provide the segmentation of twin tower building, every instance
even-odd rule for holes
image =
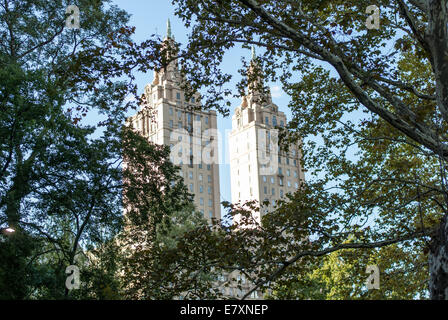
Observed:
[[[144,88],[144,103],[135,115],[129,118],[127,123],[153,143],[169,145],[171,150],[170,160],[181,167],[180,174],[189,190],[194,196],[196,208],[209,220],[221,218],[220,204],[223,200],[220,195],[219,165],[223,164],[219,157],[218,145],[224,145],[218,141],[217,115],[215,111],[201,110],[200,94],[194,94],[188,101],[181,87],[182,76],[176,59],[162,70],[155,72],[153,81]],[[271,94],[260,89],[262,79],[258,76],[248,85],[248,93],[243,97],[240,106],[236,107],[232,119],[232,130],[227,137],[229,147],[231,190],[232,203],[244,202],[250,200],[257,200],[260,204],[265,203],[260,211],[255,213],[255,217],[259,222],[262,215],[275,207],[276,201],[297,190],[304,176],[300,163],[300,150],[297,145],[290,145],[287,151],[278,144],[278,129],[286,125],[286,117],[272,101]],[[174,41],[168,22],[168,31],[165,41]],[[249,72],[256,66],[254,50],[251,65]]]

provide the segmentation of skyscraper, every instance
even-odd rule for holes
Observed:
[[[290,145],[288,151],[280,150],[278,142],[278,128],[286,126],[286,117],[284,113],[279,111],[277,105],[272,102],[271,94],[262,90],[263,84],[262,74],[255,57],[255,53],[253,48],[251,64],[248,73],[249,79],[248,94],[242,98],[242,103],[235,110],[232,120],[232,130],[229,137],[230,153],[231,187],[232,203],[243,202],[250,200],[256,200],[261,203],[269,200],[269,206],[262,209],[260,213],[254,213],[254,217],[259,223],[262,215],[275,207],[277,200],[283,198],[286,194],[295,192],[299,187],[300,181],[304,179],[304,174],[300,164],[300,150],[296,144]]]
[[[135,115],[129,118],[128,122],[151,142],[170,146],[171,151],[170,160],[181,167],[181,174],[188,189],[194,196],[196,208],[203,213],[205,218],[221,219],[220,206],[219,171],[218,162],[217,118],[215,111],[205,111],[199,110],[201,103],[199,94],[194,94],[188,101],[184,92],[181,88],[181,82],[185,80],[181,76],[177,60],[174,60],[158,72],[154,72],[154,80],[145,87],[143,97],[146,102]],[[168,20],[167,29],[167,35],[164,40],[165,45],[174,43],[174,38],[171,33],[171,28]]]

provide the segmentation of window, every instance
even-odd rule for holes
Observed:
[[[204,210],[202,209],[200,209],[201,214],[204,216]]]
[[[203,179],[203,175],[201,174],[199,174],[199,181],[202,181]]]
[[[208,194],[211,194],[211,187],[209,185],[208,190]]]
[[[200,193],[203,193],[203,186],[201,185],[199,189]]]
[[[178,111],[178,117],[180,120],[181,116],[181,111]]]
[[[193,184],[190,184],[189,187],[191,192],[195,191],[192,189],[194,189]]]
[[[279,178],[279,185],[282,186],[283,186],[283,179],[281,178]]]
[[[211,175],[208,175],[208,182],[211,183],[212,182]]]
[[[193,179],[193,173],[191,170],[189,173],[189,178],[192,179]]]
[[[179,121],[178,124],[178,129],[181,129],[182,127],[182,122]]]
[[[283,190],[280,190],[280,197],[283,197],[284,193],[283,194]]]
[[[286,164],[289,165],[290,163],[289,158],[286,158]]]
[[[169,108],[169,114],[172,115],[173,115],[173,108]]]
[[[298,189],[298,183],[296,181],[295,186],[295,188]]]
[[[287,169],[287,176],[290,176],[290,171],[291,170]]]
[[[211,165],[209,164],[207,164],[207,170],[211,170]]]
[[[284,127],[284,123],[282,119],[280,122],[280,126],[283,127]]]
[[[187,115],[187,119],[188,123],[191,123],[192,119],[191,113],[188,113]]]
[[[212,207],[213,205],[213,203],[211,199],[209,199],[208,202],[209,207]]]
[[[298,177],[297,171],[294,171],[294,177],[298,178],[296,177]]]
[[[199,169],[202,169],[202,163],[201,163],[198,165]]]
[[[271,190],[272,195],[275,195],[275,190],[273,187]]]
[[[278,156],[278,162],[280,165],[281,161],[281,156]]]
[[[275,180],[274,181],[274,177],[271,177],[270,181],[271,179],[271,184],[274,184]]]
[[[179,92],[177,92],[176,95],[177,100],[180,100],[181,98],[181,96]]]
[[[193,96],[191,99],[192,104],[193,103],[195,102],[195,98]]]
[[[295,158],[294,161],[294,166],[297,166],[297,162]]]
[[[267,177],[265,176],[263,176],[263,182],[266,182],[267,181]]]
[[[196,117],[196,121],[200,121],[201,119],[200,115],[197,115]]]
[[[279,167],[278,171],[279,169],[279,175],[282,175],[282,168]]]
[[[277,120],[276,116],[273,116],[273,121],[272,119],[273,125],[273,126],[277,126]]]
[[[205,124],[208,124],[209,120],[209,118],[207,117],[205,117]]]
[[[210,209],[209,213],[209,217],[212,218],[213,218],[213,213]]]
[[[267,194],[267,188],[268,187],[264,186],[264,194]]]
[[[288,185],[286,186],[291,187],[291,183],[288,179],[287,184]]]
[[[268,125],[269,125],[269,118],[267,117],[265,117],[265,124]]]
[[[170,128],[173,128],[173,120],[170,120],[169,123]]]
[[[204,199],[202,198],[200,198],[200,205],[204,205]]]

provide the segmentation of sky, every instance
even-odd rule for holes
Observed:
[[[136,27],[134,40],[138,42],[143,41],[151,37],[152,34],[157,34],[162,37],[166,35],[166,29],[167,19],[170,19],[172,32],[177,42],[185,44],[188,38],[188,31],[183,24],[181,20],[174,15],[174,8],[169,0],[113,0],[113,3],[131,15],[129,24]],[[220,183],[221,201],[231,201],[230,178],[230,170],[228,154],[228,134],[231,129],[231,117],[235,109],[240,103],[240,99],[229,99],[232,103],[229,116],[225,118],[218,113],[218,129],[221,135],[222,147],[219,151],[221,159],[225,160],[220,165]],[[247,61],[251,56],[250,50],[244,49],[237,47],[228,52],[225,56],[222,66],[223,70],[233,76],[232,84],[237,83],[241,77],[238,71],[242,66],[241,59],[244,55]],[[267,83],[271,88],[273,102],[278,105],[280,111],[284,112],[289,120],[292,115],[287,107],[290,98],[282,91],[280,83]],[[144,86],[153,80],[153,72],[145,74],[141,73],[136,73],[136,80],[140,94],[143,92]],[[220,213],[224,214],[223,207]],[[261,51],[257,47],[256,50]]]

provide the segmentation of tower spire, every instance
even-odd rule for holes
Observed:
[[[252,45],[251,50],[252,56],[252,60],[255,60],[256,56],[255,47],[256,46]]]
[[[167,24],[167,38],[172,38],[171,25],[169,18],[168,17]]]

